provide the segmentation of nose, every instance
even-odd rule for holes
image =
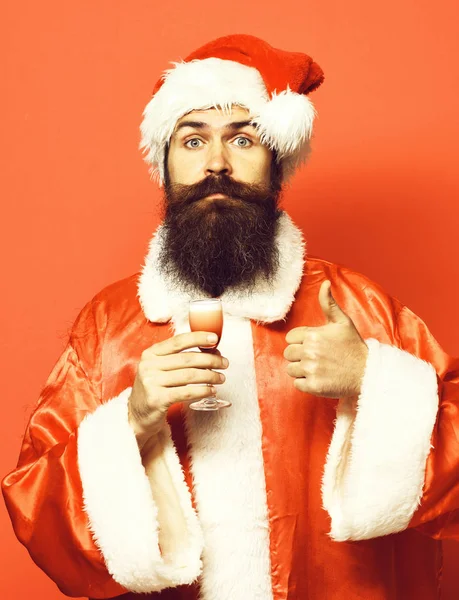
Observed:
[[[232,169],[229,157],[227,151],[222,143],[214,143],[209,149],[209,155],[206,163],[205,170],[206,176],[227,174],[225,175],[231,175]]]

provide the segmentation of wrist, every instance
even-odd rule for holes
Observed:
[[[128,403],[128,422],[134,433],[140,453],[143,456],[148,453],[157,444],[161,437],[162,432],[163,432],[167,422],[165,417],[161,424],[156,423],[151,424],[147,427],[143,426],[139,420],[136,417],[130,403]]]
[[[143,428],[133,413],[131,404],[129,401],[128,406],[128,422],[135,435],[138,446],[141,452],[148,441],[152,436],[151,431],[148,431]]]

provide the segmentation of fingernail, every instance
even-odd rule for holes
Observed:
[[[215,334],[209,334],[207,337],[207,341],[210,343],[214,343],[218,342],[218,336]]]
[[[221,373],[219,377],[221,382],[224,382],[226,378],[224,378],[226,377],[222,374]]]
[[[229,366],[229,362],[228,359],[224,358],[222,360],[222,364],[225,368]]]
[[[210,395],[215,396],[217,392],[215,387],[214,386],[210,386]]]

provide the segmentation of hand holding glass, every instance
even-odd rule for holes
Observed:
[[[223,313],[221,300],[217,299],[206,299],[202,300],[191,301],[189,305],[189,322],[191,331],[202,331],[214,333],[218,336],[218,340],[214,347],[198,348],[203,352],[212,352],[216,350],[222,334],[223,322]],[[231,402],[209,397],[193,403],[189,405],[191,409],[203,411],[214,411],[231,406]]]

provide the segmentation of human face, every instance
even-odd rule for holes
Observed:
[[[279,215],[279,203],[281,188],[281,169],[267,148],[261,144],[255,128],[249,124],[248,112],[236,106],[230,116],[215,110],[195,111],[179,121],[171,140],[166,172],[164,214],[164,244],[160,258],[160,270],[180,286],[187,285],[213,297],[219,297],[228,287],[243,287],[246,292],[255,287],[260,278],[269,280],[277,269],[278,253],[275,240]]]
[[[169,182],[175,184],[192,185],[210,176],[226,175],[239,182],[243,183],[268,186],[271,178],[272,151],[261,143],[255,127],[250,124],[250,114],[248,110],[239,106],[233,106],[230,114],[217,109],[197,110],[190,112],[178,121],[170,141],[167,164]],[[212,201],[213,196],[207,198]]]

